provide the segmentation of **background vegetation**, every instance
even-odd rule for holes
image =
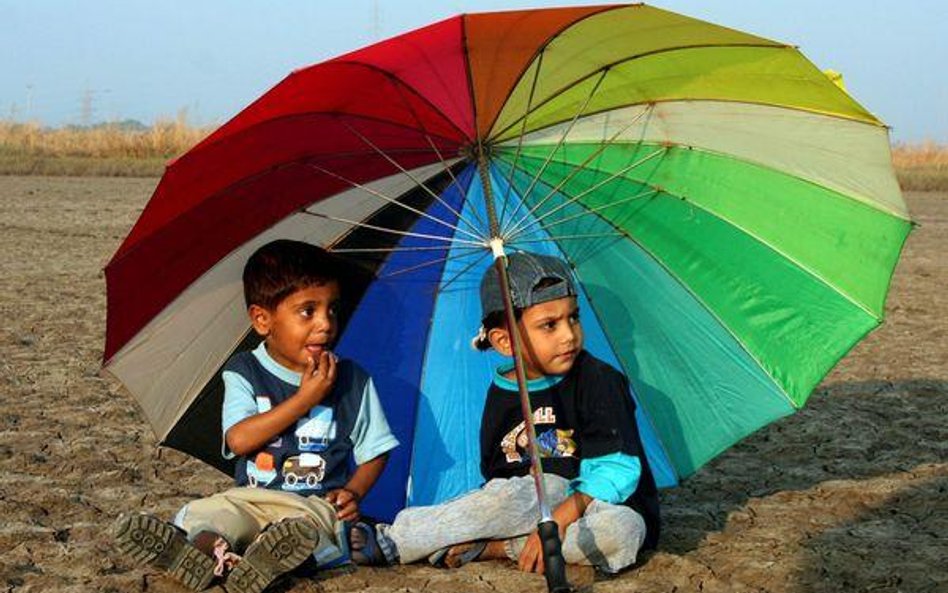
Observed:
[[[917,144],[894,144],[893,149],[893,161],[900,184],[904,190],[921,191],[948,191],[948,146],[928,141]]]
[[[150,127],[133,120],[85,126],[69,126],[61,128],[47,128],[37,122],[21,123],[0,120],[0,174],[15,175],[92,176],[146,177],[162,175],[167,162],[184,153],[212,131],[212,127],[197,127],[187,124],[187,111],[181,111],[175,119],[160,119]]]

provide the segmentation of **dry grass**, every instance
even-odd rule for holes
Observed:
[[[161,174],[167,161],[185,152],[208,134],[212,128],[193,127],[187,123],[187,113],[182,110],[175,119],[159,119],[152,127],[141,128],[115,123],[87,127],[45,128],[36,122],[20,123],[0,120],[0,174],[83,175],[122,176],[153,176]]]
[[[917,144],[910,144],[898,143],[893,146],[893,161],[900,184],[904,190],[923,191],[943,191],[948,190],[948,146],[938,144],[930,141]]]
[[[129,176],[160,176],[168,160],[184,153],[212,131],[212,127],[197,127],[187,124],[187,112],[183,109],[175,119],[161,119],[149,128],[136,129],[118,124],[105,124],[84,128],[71,127],[55,129],[46,128],[35,122],[21,123],[0,120],[0,174],[30,175]],[[921,191],[948,191],[948,146],[927,141],[913,144],[898,143],[893,146],[893,161],[900,184],[904,190]]]

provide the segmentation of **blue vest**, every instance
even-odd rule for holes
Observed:
[[[236,464],[235,479],[237,485],[265,488],[293,492],[304,496],[323,495],[346,484],[351,474],[353,465],[352,456],[353,443],[350,437],[361,407],[362,399],[369,376],[350,360],[340,360],[337,364],[337,377],[333,390],[322,402],[262,449],[249,455],[239,457]],[[237,373],[249,382],[253,389],[259,414],[265,412],[295,394],[299,387],[283,381],[266,370],[250,351],[237,354],[228,361],[223,370]]]

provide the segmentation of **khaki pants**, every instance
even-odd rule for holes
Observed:
[[[320,540],[313,555],[319,566],[326,566],[348,560],[348,539],[343,523],[337,519],[335,510],[331,504],[317,496],[304,497],[293,493],[260,488],[236,487],[220,493],[190,502],[183,506],[174,518],[174,524],[185,530],[190,540],[203,531],[213,532],[223,537],[235,552],[242,553],[258,534],[270,524],[289,518],[307,518],[316,525],[320,533]]]

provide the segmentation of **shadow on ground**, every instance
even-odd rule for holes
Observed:
[[[688,479],[679,488],[663,491],[664,531],[662,550],[682,554],[695,550],[708,533],[722,531],[730,513],[745,506],[750,498],[767,496],[776,492],[807,490],[829,480],[859,480],[908,471],[924,463],[943,463],[948,457],[948,381],[917,379],[897,382],[871,381],[826,384],[817,389],[804,409],[750,436]]]

